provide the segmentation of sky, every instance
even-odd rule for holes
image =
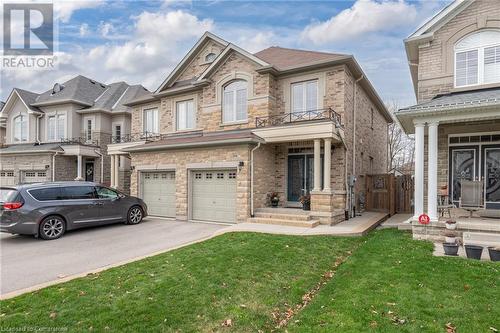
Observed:
[[[80,1],[54,1],[54,13],[58,23],[57,70],[0,70],[0,100],[6,100],[12,88],[16,87],[40,93],[52,87],[55,82],[61,83],[79,74],[107,83],[125,81],[130,84],[141,84],[150,90],[155,90],[205,31],[209,31],[251,52],[255,52],[270,46],[278,46],[354,55],[385,103],[403,106],[414,104],[415,98],[404,48],[403,40],[447,4],[450,0],[426,0],[420,1],[398,0],[316,1],[177,1],[84,0]]]

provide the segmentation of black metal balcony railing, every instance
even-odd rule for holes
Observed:
[[[308,111],[298,112],[294,112],[276,116],[260,117],[256,117],[256,127],[259,128],[273,126],[278,126],[293,123],[306,121],[323,120],[329,120],[335,123],[335,127],[343,127],[341,120],[341,116],[331,108],[326,109],[312,110]]]
[[[146,132],[140,132],[142,133],[137,133],[129,134],[118,136],[112,136],[111,141],[112,144],[119,143],[135,142],[140,141],[156,141],[161,139],[165,136],[163,135],[158,133]]]
[[[87,138],[83,137],[77,137],[73,138],[64,138],[60,140],[60,143],[63,144],[77,144],[86,145],[97,146],[99,145],[99,141],[96,139],[88,140]]]

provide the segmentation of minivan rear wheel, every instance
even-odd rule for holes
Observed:
[[[49,216],[44,218],[40,224],[39,231],[39,235],[42,239],[47,240],[53,240],[61,237],[65,232],[66,226],[65,222],[61,217],[57,216]]]
[[[133,225],[141,222],[143,218],[143,214],[142,209],[138,206],[134,206],[130,208],[127,215],[127,224]]]

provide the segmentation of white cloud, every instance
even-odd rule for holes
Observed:
[[[242,47],[246,50],[252,52],[256,52],[266,48],[272,45],[274,40],[276,39],[276,35],[270,31],[266,31],[264,32],[258,32],[247,34],[240,34],[240,36],[237,40],[237,44]]]
[[[65,23],[69,22],[72,15],[75,11],[82,9],[95,8],[101,6],[106,1],[102,0],[58,0],[54,2],[54,6],[55,18]]]
[[[409,4],[402,0],[392,1],[358,0],[352,7],[342,11],[328,20],[323,22],[315,22],[307,26],[303,31],[301,35],[302,40],[310,41],[317,45],[338,41],[345,41],[362,35],[368,33],[380,31],[388,31],[401,26],[407,26],[417,19],[417,10],[414,5]]]
[[[115,29],[112,23],[106,22],[107,23],[101,22],[99,26],[99,30],[102,36],[102,37],[106,38],[110,36],[111,33],[115,31]]]
[[[88,35],[89,31],[89,25],[87,23],[83,23],[83,25],[82,23],[79,29],[79,35],[82,37],[84,37]]]

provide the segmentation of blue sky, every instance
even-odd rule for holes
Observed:
[[[62,82],[77,74],[82,74],[107,83],[124,80],[132,84],[141,83],[151,90],[156,89],[170,71],[204,32],[208,30],[250,51],[255,52],[272,45],[322,51],[353,54],[357,59],[383,99],[388,103],[396,102],[401,106],[412,104],[415,100],[402,40],[449,2],[437,0],[417,1],[391,0],[326,1],[172,1],[125,1],[84,0],[55,2],[55,13],[59,23],[58,69],[51,71],[3,70],[0,85],[0,99],[5,100],[13,86],[39,92],[48,89],[55,82]]]

